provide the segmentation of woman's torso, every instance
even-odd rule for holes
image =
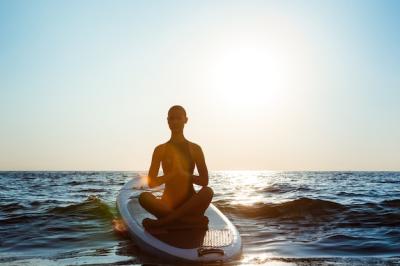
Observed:
[[[164,154],[161,162],[164,174],[169,174],[174,172],[174,167],[181,167],[189,175],[176,175],[171,178],[170,181],[165,184],[165,189],[162,198],[170,207],[174,209],[178,207],[190,198],[193,194],[195,192],[193,187],[192,180],[192,175],[194,170],[195,164],[191,153],[189,141],[186,140],[182,142],[176,142],[168,141],[165,145]]]

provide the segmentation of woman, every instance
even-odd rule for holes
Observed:
[[[139,202],[143,208],[158,218],[157,220],[148,218],[143,220],[143,226],[147,229],[158,227],[170,224],[175,221],[188,223],[194,223],[203,224],[209,221],[203,214],[211,202],[213,195],[213,190],[208,186],[208,172],[203,153],[200,146],[187,140],[184,136],[183,131],[184,127],[188,120],[185,109],[181,106],[175,105],[168,110],[168,124],[171,131],[171,136],[169,141],[157,146],[154,150],[148,176],[148,184],[150,188],[165,184],[165,188],[162,197],[159,199],[149,192],[143,192],[139,197]],[[196,193],[193,187],[193,183],[203,187]],[[161,163],[164,175],[158,176],[160,164]],[[196,166],[200,175],[193,175],[194,167]]]

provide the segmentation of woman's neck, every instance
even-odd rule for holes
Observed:
[[[170,142],[182,142],[186,141],[185,136],[184,138],[183,132],[179,133],[175,133],[171,134]]]

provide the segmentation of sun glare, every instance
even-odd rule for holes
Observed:
[[[213,62],[210,75],[210,84],[213,88],[216,97],[223,99],[224,103],[231,104],[235,106],[240,105],[259,107],[262,105],[273,106],[283,99],[291,85],[289,80],[292,73],[290,58],[281,51],[268,46],[254,43],[255,44],[247,44],[228,46]]]
[[[266,27],[252,28],[216,37],[215,44],[204,59],[207,67],[204,80],[204,86],[215,99],[217,105],[238,115],[234,110],[249,110],[242,115],[248,116],[257,112],[264,115],[269,114],[276,114],[284,110],[290,110],[292,103],[305,95],[304,91],[311,87],[310,83],[313,72],[312,67],[312,59],[309,55],[309,46],[304,36],[296,30],[296,26],[281,19],[276,21],[283,28],[275,28],[271,22]]]

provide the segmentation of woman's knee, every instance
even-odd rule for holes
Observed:
[[[142,192],[139,196],[138,200],[140,205],[143,207],[146,206],[149,201],[153,196],[150,192]]]
[[[211,201],[211,198],[212,200],[214,194],[213,190],[210,187],[206,186],[208,187],[204,187],[199,191],[202,195],[202,196],[206,198],[210,201]]]

